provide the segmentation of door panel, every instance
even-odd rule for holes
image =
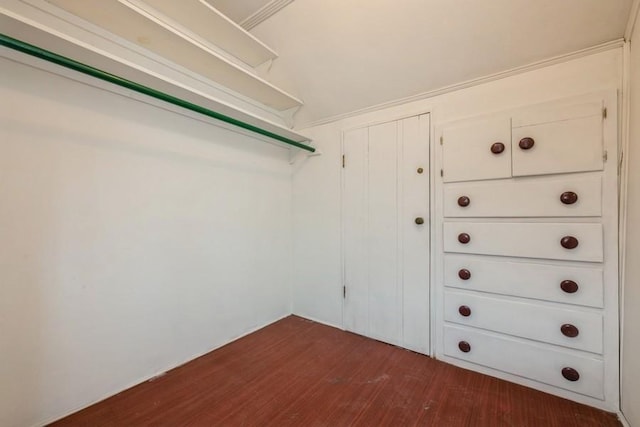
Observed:
[[[398,126],[396,121],[375,126],[369,128],[369,159],[368,182],[369,202],[368,208],[369,220],[368,247],[369,253],[369,317],[370,336],[388,342],[397,344],[400,333],[400,315],[398,273],[398,237],[397,216],[398,210],[397,199],[398,195],[397,186],[397,138]]]
[[[343,217],[344,281],[346,292],[344,311],[344,327],[354,332],[425,353],[429,351],[429,115],[423,115],[346,132],[343,139],[345,160],[343,191]],[[416,224],[416,217],[423,218],[423,224]]]
[[[343,209],[344,282],[349,288],[349,293],[347,301],[348,309],[344,311],[344,325],[346,329],[364,335],[368,335],[368,278],[366,245],[367,213],[367,164],[368,142],[368,129],[364,128],[344,133],[344,156],[349,159],[349,167],[344,169]]]
[[[494,118],[490,119],[451,125],[443,130],[443,182],[449,182],[468,181],[511,177],[511,123],[509,118]],[[502,151],[494,153],[491,147],[496,143],[502,144]]]
[[[405,119],[401,123],[400,150],[402,154],[400,183],[402,187],[400,226],[402,241],[402,250],[401,265],[403,289],[403,346],[422,353],[428,353],[429,321],[429,266],[428,259],[430,247],[429,188],[429,114]],[[416,217],[422,217],[424,222],[421,226],[415,222]],[[422,172],[417,171],[421,168]]]
[[[514,121],[512,148],[513,164],[513,176],[539,175],[546,174],[603,170],[603,130],[602,103],[590,103],[523,114],[514,116]],[[530,148],[521,148],[520,143],[523,138],[532,138],[535,144]]]

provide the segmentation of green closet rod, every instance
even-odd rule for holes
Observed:
[[[88,75],[169,103],[230,124],[299,148],[313,153],[317,150],[312,147],[244,122],[173,96],[93,67],[16,39],[0,33],[0,45],[8,47],[13,49]]]

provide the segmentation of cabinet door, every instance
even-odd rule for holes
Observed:
[[[516,114],[513,118],[512,142],[513,176],[520,176],[603,170],[603,149],[602,102],[591,103],[560,107],[551,107],[540,110]]]
[[[461,123],[449,126],[443,129],[443,182],[467,181],[511,177],[511,129],[510,118],[500,118]]]

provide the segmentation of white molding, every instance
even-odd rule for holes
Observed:
[[[303,129],[335,122],[359,115],[373,112],[409,103],[426,99],[467,88],[480,85],[512,76],[558,64],[598,53],[620,48],[624,45],[624,39],[621,38],[566,54],[560,55],[500,72],[421,93],[407,97],[394,100],[357,110],[309,122],[295,125],[296,129]]]
[[[240,26],[248,31],[264,21],[278,12],[286,6],[293,2],[293,0],[272,0],[255,12],[240,22]]]
[[[630,423],[628,421],[622,412],[618,411],[616,415],[617,415],[618,419],[622,425],[624,427],[631,427]]]
[[[631,8],[624,35],[624,39],[627,41],[630,41],[635,26],[638,19],[638,15],[640,14],[640,0],[633,0]]]
[[[620,356],[620,395],[622,398],[622,381],[624,362],[624,309],[626,260],[627,220],[628,178],[629,161],[628,157],[630,138],[630,94],[629,90],[630,86],[630,43],[626,42],[623,49],[623,72],[621,110],[620,145],[620,156],[622,156],[619,172],[620,173],[619,188],[619,288]]]

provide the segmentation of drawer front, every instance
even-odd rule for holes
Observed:
[[[493,223],[468,222],[444,222],[444,228],[443,243],[445,252],[480,254],[520,257],[599,262],[603,262],[603,234],[602,225],[597,223]],[[575,242],[577,247],[571,248]]]
[[[444,259],[444,282],[445,286],[507,295],[602,308],[603,304],[603,268],[589,267],[574,267],[518,262],[487,260],[472,256],[447,254]]]
[[[547,305],[531,302],[517,301],[496,297],[446,290],[444,300],[444,317],[446,321],[489,330],[511,335],[601,354],[603,350],[603,318],[601,313]]]
[[[571,172],[603,170],[603,133],[602,102],[594,103],[577,105],[544,111],[515,115],[513,119],[512,140],[513,176],[521,176]]]
[[[600,172],[575,176],[526,178],[473,183],[452,183],[444,185],[444,217],[583,217],[587,216],[598,217],[602,215],[602,181]]]
[[[598,358],[571,351],[476,330],[452,325],[444,325],[444,354],[451,357],[467,361],[557,387],[600,399],[604,398],[603,390],[604,368],[604,362]],[[574,369],[579,375],[579,380],[571,381],[565,378],[562,373],[565,368]],[[469,351],[464,352],[459,347]]]
[[[464,181],[501,178],[511,177],[511,123],[509,118],[467,122],[443,128],[443,178],[444,182]]]

